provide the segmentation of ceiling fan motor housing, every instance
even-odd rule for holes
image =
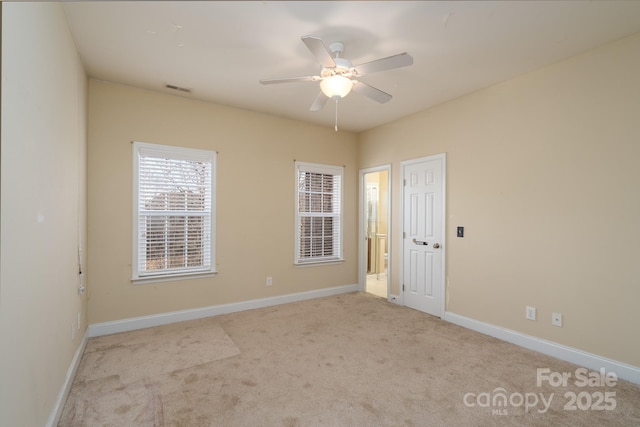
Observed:
[[[349,60],[344,58],[336,57],[334,61],[336,65],[335,67],[323,67],[321,71],[321,77],[325,78],[334,75],[342,75],[349,78],[355,75],[352,64]]]

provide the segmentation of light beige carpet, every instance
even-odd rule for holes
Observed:
[[[607,386],[581,386],[574,384],[577,366],[479,334],[367,294],[355,293],[248,311],[133,332],[90,339],[60,421],[60,426],[486,426],[496,425],[559,426],[640,426],[640,387],[623,381]],[[538,368],[573,375],[566,385],[537,384]]]
[[[93,338],[87,344],[82,364],[80,365],[77,376],[87,381],[114,376],[119,376],[131,383],[214,361],[240,354],[239,349],[219,324],[199,324],[195,321],[182,323]]]
[[[60,424],[95,426],[105,425],[122,426],[163,426],[161,385],[157,380],[167,374],[209,363],[240,354],[239,349],[219,324],[209,324],[197,322],[188,322],[93,338],[88,341],[77,375],[72,393],[74,405],[69,407],[69,420]],[[184,380],[196,379],[195,375]]]

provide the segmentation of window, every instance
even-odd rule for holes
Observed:
[[[215,196],[214,182],[216,162],[216,152],[134,142],[134,221],[133,282],[153,281],[213,273],[215,269],[214,245],[215,239],[215,222],[214,218]]]
[[[342,186],[344,171],[342,167],[296,162],[296,234],[295,263],[299,264],[338,261],[342,261]]]

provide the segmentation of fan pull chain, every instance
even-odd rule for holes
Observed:
[[[339,99],[336,99],[335,102],[335,126],[334,128],[336,133],[338,130],[338,103]]]

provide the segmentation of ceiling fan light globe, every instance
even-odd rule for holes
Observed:
[[[340,99],[348,95],[351,90],[353,86],[353,81],[346,77],[339,75],[335,75],[324,79],[320,82],[320,86],[321,90],[328,98],[335,99]]]

